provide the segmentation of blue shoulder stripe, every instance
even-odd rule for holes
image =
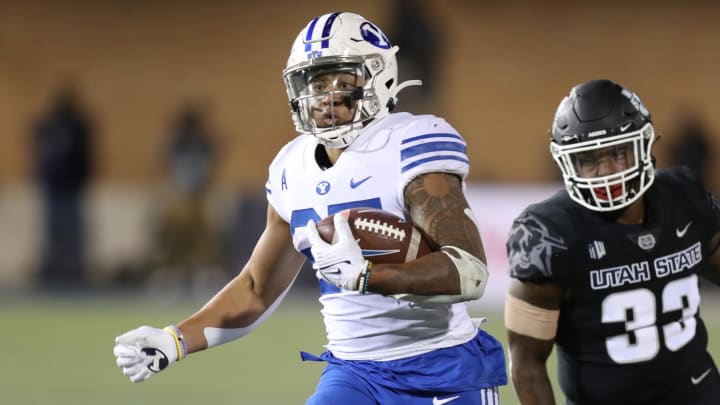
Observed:
[[[402,140],[401,144],[406,146],[401,151],[401,161],[404,165],[401,170],[403,173],[422,164],[433,161],[444,160],[450,160],[459,161],[469,165],[469,162],[466,154],[467,148],[464,139],[459,135],[455,133],[431,133],[412,137]]]
[[[453,160],[462,162],[469,165],[469,160],[463,157],[455,155],[435,155],[429,157],[417,160],[410,163],[406,165],[401,168],[401,172],[403,173],[417,166],[431,161],[444,160]]]
[[[466,146],[463,144],[455,142],[445,142],[440,141],[436,142],[429,142],[406,148],[401,150],[401,160],[404,161],[415,156],[428,153],[437,152],[458,152],[464,154],[466,153]]]
[[[425,134],[405,139],[400,144],[404,144],[412,142],[423,139],[432,138],[453,138],[465,142],[460,135],[452,133],[431,133],[429,134]]]

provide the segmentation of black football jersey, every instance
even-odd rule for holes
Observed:
[[[689,379],[706,360],[707,332],[699,313],[700,300],[698,278],[709,258],[710,240],[720,229],[720,210],[709,195],[685,169],[674,168],[657,171],[654,185],[645,193],[645,222],[637,225],[621,225],[609,214],[594,212],[574,203],[564,191],[540,203],[530,206],[514,221],[507,244],[511,277],[530,282],[551,282],[564,289],[556,338],[560,384],[566,396],[575,403],[654,403],[677,384],[678,378]]]

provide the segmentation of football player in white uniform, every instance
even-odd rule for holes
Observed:
[[[298,35],[283,73],[294,121],[300,135],[281,149],[271,164],[266,188],[268,203],[266,227],[244,269],[197,313],[163,329],[144,326],[117,337],[114,351],[118,365],[133,382],[143,381],[189,354],[243,337],[269,316],[287,292],[306,258],[311,259],[319,282],[320,300],[328,338],[327,351],[319,356],[302,353],[303,359],[328,362],[314,394],[307,400],[307,404],[442,404],[498,404],[498,386],[506,384],[505,361],[501,344],[471,320],[463,302],[481,297],[489,278],[479,231],[464,194],[468,163],[465,140],[445,120],[431,115],[417,116],[406,113],[391,113],[397,102],[397,94],[404,86],[421,84],[417,81],[398,83],[396,56],[397,50],[377,26],[356,13],[329,13],[313,19]],[[403,264],[374,264],[365,258],[342,215],[333,217],[339,242],[327,244],[317,235],[316,222],[351,206],[379,208],[411,220],[434,243],[434,252]]]

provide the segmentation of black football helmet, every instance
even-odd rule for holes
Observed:
[[[655,135],[650,114],[637,95],[626,88],[609,80],[591,80],[575,86],[559,105],[555,114],[551,131],[550,149],[553,157],[562,172],[566,188],[571,198],[581,205],[595,211],[613,211],[626,207],[638,199],[651,185],[654,179],[654,160],[651,153]],[[586,170],[581,172],[581,166],[597,164],[593,157],[613,148],[625,151],[628,155],[626,169],[616,173],[588,175]]]

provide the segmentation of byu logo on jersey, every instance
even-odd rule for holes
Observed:
[[[386,49],[390,48],[390,43],[388,39],[382,31],[378,27],[373,24],[369,22],[364,22],[360,27],[361,34],[364,40],[379,48]]]
[[[320,181],[316,186],[316,190],[317,194],[321,195],[325,195],[329,192],[331,187],[329,182],[327,181]]]

